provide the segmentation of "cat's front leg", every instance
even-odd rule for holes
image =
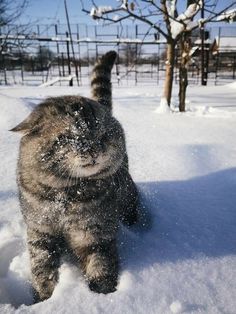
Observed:
[[[58,279],[59,255],[57,248],[56,238],[47,233],[37,231],[33,229],[27,229],[27,235],[28,239],[27,239],[30,256],[32,278],[32,282],[34,291],[34,295],[35,303],[49,298],[52,294]]]
[[[86,231],[86,235],[83,242],[79,234],[78,238],[74,232],[70,235],[70,245],[75,254],[78,258],[81,266],[90,288],[94,292],[107,294],[116,291],[116,289],[118,278],[118,255],[117,250],[116,243],[115,239],[111,240],[98,239],[98,240],[89,243],[85,241],[94,237],[90,235],[88,231]]]
[[[128,226],[130,226],[138,222],[138,212],[137,208],[138,208],[139,199],[138,192],[136,186],[131,177],[129,173],[125,173],[124,175],[123,173],[122,187],[121,191],[123,192],[119,196],[120,201],[119,199],[120,206],[119,204],[120,212],[120,218],[121,222]]]
[[[88,280],[89,284],[89,288],[94,292],[107,294],[108,293],[115,292],[117,284],[118,278],[118,257],[116,245],[115,240],[104,242],[103,241],[93,246],[91,252],[87,256],[86,261],[84,266],[85,268],[85,274]]]

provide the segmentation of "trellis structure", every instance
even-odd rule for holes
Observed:
[[[37,25],[25,33],[20,33],[16,31],[18,27],[14,27],[14,34],[5,28],[0,29],[0,44],[6,43],[5,48],[0,55],[0,84],[10,84],[14,83],[39,85],[42,84],[69,84],[86,84],[91,71],[91,67],[98,56],[108,50],[112,49],[117,50],[119,57],[114,71],[113,81],[119,84],[134,84],[153,83],[158,84],[164,75],[165,67],[165,54],[166,44],[165,39],[153,30],[148,29],[145,25],[133,25],[133,24],[122,26],[113,25],[107,26],[90,26],[83,24],[71,25],[71,37],[65,24],[58,24],[56,25]],[[211,53],[211,47],[206,45],[206,52],[208,56],[209,70],[209,77],[214,79],[215,84],[219,82],[223,76],[223,70],[220,66],[223,58],[219,51],[215,54]],[[199,56],[193,54],[192,63],[189,68],[189,74],[190,82],[195,84],[199,82],[200,69],[198,68],[199,60]],[[234,51],[231,59],[234,60],[231,67],[227,67],[227,78],[235,79],[236,65]],[[178,58],[176,58],[176,83],[178,80]],[[74,53],[72,52],[72,44]]]

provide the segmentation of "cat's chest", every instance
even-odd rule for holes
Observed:
[[[72,207],[76,206],[76,204],[80,204],[99,201],[102,199],[110,198],[114,196],[115,192],[115,184],[112,182],[98,180],[93,182],[87,181],[83,181],[78,184],[60,189],[51,190],[51,192],[47,198],[54,203],[64,207],[68,209]]]
[[[108,220],[113,222],[117,221],[118,207],[114,205],[117,203],[112,192],[108,190],[107,192],[98,194],[98,192],[93,194],[88,195],[88,190],[84,191],[84,192],[80,189],[76,190],[72,191],[69,191],[65,193],[59,193],[56,195],[54,200],[49,202],[45,200],[45,205],[42,211],[44,214],[43,223],[52,224],[62,230],[68,229],[68,226],[76,225],[76,228],[80,229],[89,228],[93,226],[102,226],[106,225]]]
[[[62,230],[68,226],[74,224],[79,228],[83,228],[95,225],[103,226],[109,220],[116,221],[116,213],[118,213],[118,208],[116,200],[116,187],[113,182],[115,180],[107,181],[101,180],[94,182],[79,182],[80,184],[58,189],[47,188],[41,185],[37,194],[32,194],[23,188],[21,190],[23,198],[22,207],[23,213],[27,224],[36,227],[44,228],[48,233],[51,230]]]

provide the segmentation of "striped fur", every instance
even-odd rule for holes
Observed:
[[[118,121],[113,117],[109,108],[111,104],[111,89],[107,86],[109,97],[105,95],[94,79],[93,84],[93,94],[98,98],[99,102],[80,96],[69,96],[49,98],[37,106],[31,114],[21,123],[12,130],[24,134],[21,140],[18,164],[18,184],[21,207],[27,228],[28,246],[31,261],[32,279],[36,302],[50,297],[58,280],[58,269],[62,252],[71,251],[76,257],[91,290],[100,293],[108,293],[116,290],[119,266],[116,239],[119,221],[129,225],[136,222],[137,213],[136,208],[138,199],[136,187],[128,171],[128,160],[123,129]],[[98,73],[97,79],[104,76],[108,78],[116,55],[112,52],[107,54],[96,64],[94,73]]]
[[[92,95],[93,99],[97,101],[101,104],[111,109],[112,107],[112,96],[111,75],[111,70],[113,66],[116,59],[117,55],[115,51],[109,51],[109,52],[102,56],[95,64],[92,74],[91,81]]]

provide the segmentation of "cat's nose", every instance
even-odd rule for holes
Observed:
[[[94,165],[96,164],[96,160],[94,159],[92,159],[91,164]]]
[[[98,153],[94,151],[90,151],[89,154],[92,158],[92,161],[93,159],[96,163],[96,158],[98,157]]]

